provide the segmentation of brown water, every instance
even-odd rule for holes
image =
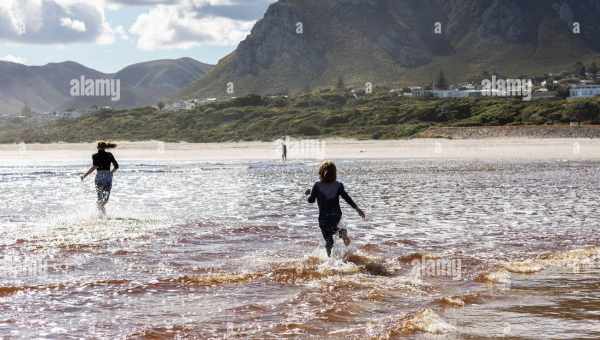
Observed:
[[[316,221],[317,207],[305,203],[303,193],[316,180],[316,161],[292,161],[285,165],[274,161],[214,162],[155,162],[124,160],[115,181],[107,220],[96,219],[92,181],[80,184],[77,174],[87,165],[82,162],[10,162],[0,165],[0,250],[3,257],[0,272],[0,337],[30,339],[236,339],[323,338],[334,339],[600,339],[599,215],[600,163],[589,161],[525,161],[407,160],[338,160],[339,176],[355,200],[368,213],[368,221],[362,221],[346,205],[344,222],[354,242],[348,249],[337,242],[333,259],[326,259]]]

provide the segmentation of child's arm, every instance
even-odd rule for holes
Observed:
[[[93,165],[84,175],[80,176],[80,177],[82,181],[89,175],[97,169],[97,166]]]
[[[111,172],[112,173],[116,172],[119,168],[119,164],[118,163],[112,154],[111,155],[111,163],[113,164],[113,168]]]
[[[317,193],[317,184],[315,183],[312,189],[313,190],[307,190],[306,195],[309,195],[308,199],[308,203],[312,203],[311,204],[315,202]]]
[[[343,184],[341,184],[340,195],[351,207],[355,209],[361,218],[365,219],[366,217],[365,213],[359,208],[349,195],[345,190]]]

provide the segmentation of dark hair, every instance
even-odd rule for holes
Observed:
[[[329,183],[334,182],[336,181],[337,177],[337,170],[335,164],[331,161],[326,160],[322,162],[319,169],[319,174],[321,182]]]
[[[102,141],[97,143],[97,148],[100,149],[112,149],[117,147],[117,144],[113,143],[110,143]]]

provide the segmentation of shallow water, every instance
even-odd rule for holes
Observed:
[[[78,175],[88,165],[77,162],[6,162],[0,166],[0,244],[2,266],[0,270],[0,337],[14,338],[181,339],[234,338],[274,339],[283,337],[457,339],[600,338],[599,222],[600,163],[589,161],[519,161],[425,160],[338,161],[339,176],[357,203],[368,213],[368,221],[362,221],[344,204],[344,221],[354,242],[347,250],[337,242],[334,259],[326,260],[316,220],[316,207],[305,203],[303,192],[315,181],[317,161],[301,161],[187,162],[120,161],[122,168],[115,177],[108,220],[99,220],[95,214],[93,180],[80,183]]]

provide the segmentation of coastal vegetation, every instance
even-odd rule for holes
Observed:
[[[551,125],[577,123],[600,124],[600,97],[574,100],[554,99],[535,101],[524,101],[518,98],[495,98],[491,97],[446,99],[428,99],[407,97],[381,90],[369,95],[360,95],[332,89],[290,97],[282,96],[267,97],[252,95],[199,106],[192,110],[169,112],[153,107],[146,107],[128,110],[109,110],[73,119],[60,119],[47,122],[33,121],[27,117],[5,119],[0,122],[0,143],[92,142],[101,139],[141,141],[146,140],[161,140],[167,142],[179,142],[268,141],[288,135],[293,137],[314,138],[337,137],[367,139],[386,139],[409,138],[432,127],[518,126],[523,125]]]

